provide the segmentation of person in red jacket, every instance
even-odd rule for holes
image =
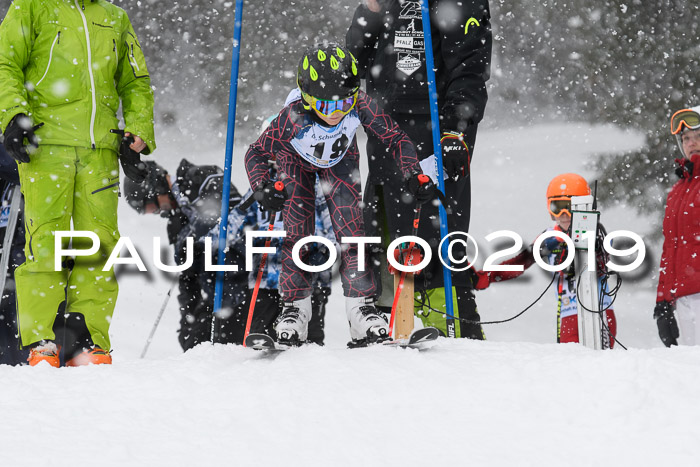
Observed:
[[[700,343],[700,105],[678,111],[671,117],[671,133],[675,135],[683,157],[676,160],[678,166],[676,173],[680,179],[672,188],[668,195],[663,224],[664,239],[660,267],[656,304],[654,312],[660,338],[667,347],[680,344],[693,345]]]
[[[547,189],[547,206],[554,225],[546,231],[557,231],[571,236],[571,197],[591,195],[590,187],[584,178],[574,173],[566,173],[553,177]],[[523,265],[523,271],[476,271],[476,290],[483,290],[492,283],[517,278],[535,263],[535,254],[539,254],[551,265],[561,264],[569,255],[565,243],[556,237],[550,237],[544,241],[539,252],[533,252],[533,244],[522,250],[518,255],[500,264],[505,265]],[[578,302],[573,262],[570,267],[556,273],[557,301],[557,343],[579,342],[578,325]],[[606,280],[607,254],[600,248],[596,248],[599,290],[605,291],[600,305],[605,314],[605,325],[601,331],[603,337],[602,341],[605,348],[613,348],[616,334],[616,319]],[[599,237],[605,235],[605,229],[599,224]]]

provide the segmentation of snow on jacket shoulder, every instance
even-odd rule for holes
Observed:
[[[118,137],[109,131],[118,128],[117,111],[121,101],[127,131],[141,137],[148,146],[144,153],[148,154],[155,149],[153,122],[153,95],[143,52],[127,15],[122,9],[103,0],[14,0],[0,28],[0,105],[0,129],[4,130],[15,115],[21,113],[29,115],[35,123],[45,123],[37,132],[43,144],[118,149]]]
[[[679,180],[672,188],[668,195],[663,224],[664,241],[660,264],[659,281],[657,292],[657,302],[665,300],[671,302],[680,297],[700,293],[700,156],[693,157],[694,170],[691,178]]]

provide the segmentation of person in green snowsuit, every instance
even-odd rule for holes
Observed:
[[[22,191],[25,197],[26,261],[15,272],[21,345],[25,347],[54,346],[53,326],[59,304],[66,299],[67,312],[83,315],[93,346],[108,354],[111,348],[108,332],[119,288],[113,270],[101,271],[118,240],[117,209],[119,190],[118,154],[122,137],[109,131],[118,128],[117,111],[121,101],[126,134],[133,137],[132,150],[146,154],[155,151],[152,88],[143,53],[127,14],[120,8],[104,0],[14,0],[0,26],[0,128],[4,134],[6,150],[18,161]],[[77,256],[72,270],[54,270],[54,232],[71,230],[71,219],[75,230],[95,231],[101,242],[100,250],[92,256]],[[74,239],[72,248],[88,248],[91,244]]]

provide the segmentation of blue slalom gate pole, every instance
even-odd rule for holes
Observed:
[[[218,265],[222,266],[225,261],[225,251],[227,237],[230,188],[234,139],[237,96],[241,42],[243,0],[236,0],[235,9],[234,32],[230,81],[229,107],[227,127],[226,149],[224,169],[224,177],[218,247]],[[221,308],[222,300],[224,272],[220,269],[216,276],[214,304],[211,333],[211,341],[214,342],[214,325],[216,314]]]
[[[435,72],[428,0],[420,0],[424,37],[424,44],[428,82],[430,107],[434,153],[437,160],[438,188],[445,195],[444,173],[442,151],[440,137],[438,101]],[[447,333],[448,337],[455,337],[454,302],[453,304],[451,270],[443,265],[443,276],[445,295]],[[447,216],[442,202],[439,207],[440,231],[441,238],[445,238],[448,234]],[[448,247],[448,242],[444,242],[442,246],[442,257],[449,266]]]

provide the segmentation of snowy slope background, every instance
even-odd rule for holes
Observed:
[[[121,234],[133,238],[151,271],[142,274],[129,267],[120,269],[120,294],[112,326],[114,366],[62,369],[0,366],[0,466],[53,465],[136,465],[185,466],[221,463],[232,465],[540,465],[697,465],[700,408],[696,389],[700,383],[700,351],[696,348],[661,348],[652,318],[656,279],[651,274],[624,284],[615,305],[620,339],[629,349],[595,353],[574,344],[555,345],[555,293],[550,290],[540,302],[515,322],[486,327],[488,342],[443,340],[427,351],[375,348],[347,351],[348,333],[339,283],[335,283],[327,318],[327,346],[295,349],[272,359],[241,347],[203,345],[183,355],[176,340],[178,313],[175,296],[170,301],[145,361],[138,358],[172,280],[152,267],[152,236],[160,235],[166,243],[164,220],[154,216],[139,216],[123,203],[120,207]],[[644,144],[642,136],[607,126],[555,124],[530,127],[481,130],[472,168],[474,200],[471,232],[488,252],[484,236],[496,230],[515,230],[527,243],[550,224],[543,199],[547,183],[555,174],[572,170],[591,176],[589,164],[596,154],[632,150]],[[484,320],[509,318],[536,299],[550,279],[534,266],[523,278],[491,287],[476,296]],[[223,163],[224,148],[203,148],[197,140],[163,134],[157,159],[173,173],[182,156],[200,163]],[[628,229],[643,235],[657,227],[624,207],[603,211],[602,219],[609,230]],[[247,188],[240,145],[234,153],[233,183],[242,191]],[[649,243],[648,253],[658,262],[658,245]]]

